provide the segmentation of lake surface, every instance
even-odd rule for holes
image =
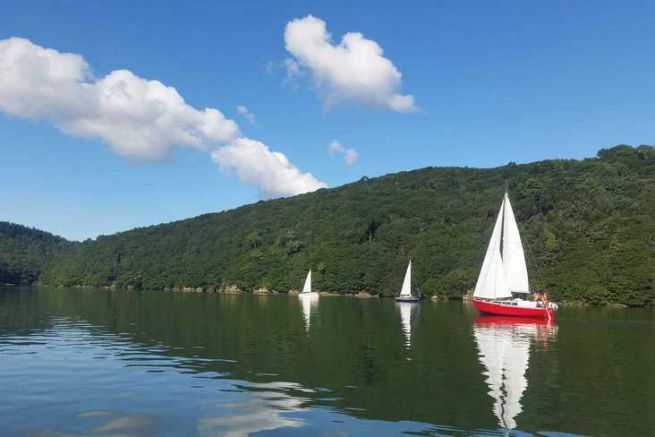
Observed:
[[[393,435],[402,433],[436,435],[502,435],[509,429],[516,434],[653,435],[655,428],[655,313],[650,310],[594,309],[563,308],[555,325],[480,317],[470,305],[459,302],[429,302],[400,306],[391,300],[321,297],[318,303],[302,304],[296,296],[228,295],[20,288],[0,287],[0,435],[239,435],[258,432],[276,435]]]

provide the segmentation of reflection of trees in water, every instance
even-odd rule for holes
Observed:
[[[73,291],[56,289],[37,291],[39,306],[55,317],[82,318],[90,324],[89,330],[97,335],[111,333],[127,340],[146,354],[154,350],[159,354],[175,358],[172,365],[186,372],[203,373],[208,372],[222,378],[264,383],[292,381],[305,387],[323,387],[325,391],[303,394],[306,405],[329,406],[359,418],[389,420],[412,420],[433,423],[450,423],[464,428],[481,421],[479,412],[468,402],[471,396],[484,396],[482,380],[463,379],[462,374],[477,374],[476,354],[467,332],[451,319],[461,320],[460,313],[447,305],[429,306],[421,313],[427,316],[422,320],[416,319],[418,313],[412,315],[412,361],[407,361],[405,339],[396,308],[391,301],[372,299],[325,298],[312,312],[311,336],[305,334],[302,308],[298,305],[296,297],[243,295],[239,296],[156,292]],[[444,340],[458,348],[458,353],[436,346]],[[135,365],[134,359],[126,356],[125,360]],[[313,317],[321,320],[315,325]]]
[[[36,292],[16,287],[8,287],[0,286],[0,337],[16,335],[29,335],[36,332],[40,332],[52,328],[51,318],[41,300]]]
[[[257,383],[291,381],[304,387],[323,388],[309,393],[298,393],[296,389],[280,387],[277,391],[302,400],[304,407],[326,406],[355,418],[416,421],[451,425],[460,429],[495,428],[500,421],[494,412],[495,399],[489,398],[488,370],[481,359],[471,322],[478,314],[459,303],[422,303],[411,321],[411,360],[405,360],[408,354],[397,308],[388,300],[369,299],[325,298],[312,314],[311,335],[305,333],[302,309],[294,296],[226,296],[156,292],[117,292],[50,289],[0,291],[0,348],[5,351],[23,346],[9,344],[14,336],[36,341],[39,333],[56,335],[59,324],[76,323],[95,342],[107,340],[129,346],[132,352],[120,354],[108,349],[101,351],[124,361],[126,366],[153,366],[153,358],[179,374],[192,374],[197,380],[222,378]],[[547,429],[589,434],[620,434],[655,429],[655,418],[642,413],[655,410],[654,381],[649,375],[655,358],[653,312],[612,309],[568,309],[562,311],[556,343],[549,331],[518,333],[519,339],[530,338],[528,368],[523,375],[527,385],[518,400],[522,411],[513,417],[524,431]]]

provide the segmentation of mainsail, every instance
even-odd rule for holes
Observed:
[[[515,292],[529,293],[529,289],[528,276],[524,252],[518,228],[509,198],[506,192],[504,200],[504,217],[502,255],[503,263],[507,285],[510,291]]]
[[[402,287],[400,294],[400,296],[411,296],[411,269],[412,265],[411,260],[410,260],[407,268]]]
[[[303,287],[302,292],[303,293],[309,293],[312,291],[311,288],[311,270],[310,270],[307,275],[306,280]]]
[[[501,205],[489,244],[476,285],[474,296],[479,298],[490,299],[497,299],[510,298],[513,292],[528,292],[529,290],[527,270],[518,228],[508,195],[506,193]]]

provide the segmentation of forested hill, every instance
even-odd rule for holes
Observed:
[[[44,265],[73,244],[62,238],[46,232],[12,223],[0,221],[0,284],[31,284],[37,279]]]
[[[408,258],[414,259],[415,281],[424,294],[460,295],[474,286],[507,181],[524,242],[533,290],[546,288],[561,299],[594,302],[618,302],[636,306],[652,304],[655,294],[655,148],[620,146],[600,151],[597,158],[581,160],[553,160],[489,169],[451,168],[428,168],[380,177],[290,198],[261,202],[224,212],[103,237],[78,245],[48,264],[39,282],[50,284],[130,287],[155,289],[193,287],[214,290],[236,285],[245,291],[261,287],[284,291],[301,286],[307,270],[313,268],[315,286],[320,290],[346,292],[362,290],[391,294],[399,290]]]

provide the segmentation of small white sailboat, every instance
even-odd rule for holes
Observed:
[[[530,292],[525,257],[520,235],[508,194],[505,193],[475,288],[473,303],[480,312],[495,315],[526,317],[552,318],[557,307],[555,303],[545,301],[539,302],[526,299]]]
[[[412,296],[411,287],[412,265],[412,261],[410,259],[405,275],[402,287],[400,292],[396,299],[397,302],[420,302],[420,295]]]
[[[313,271],[309,270],[302,290],[299,294],[300,299],[301,298],[318,298],[319,294],[315,291],[312,291],[312,272]]]

